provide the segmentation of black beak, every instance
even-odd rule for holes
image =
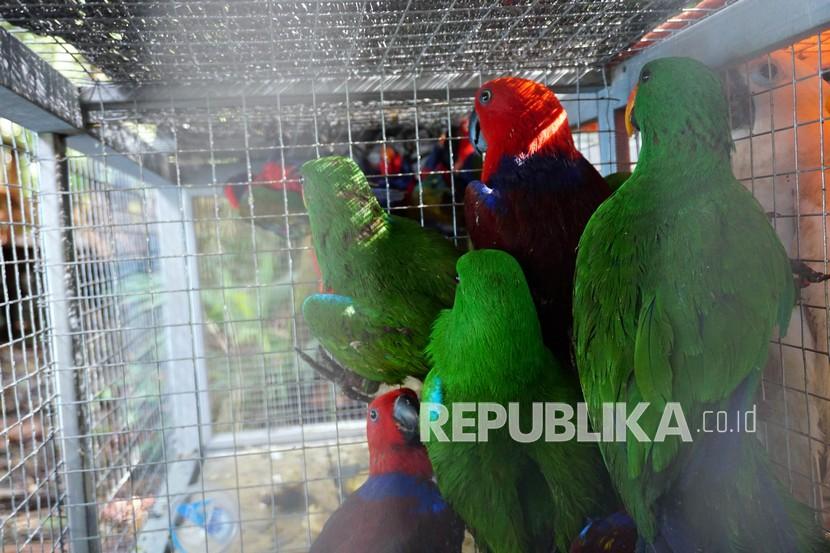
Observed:
[[[419,403],[417,399],[408,394],[401,394],[395,401],[393,408],[393,416],[399,430],[407,443],[419,442]]]
[[[479,154],[483,154],[487,148],[487,144],[483,136],[477,114],[474,109],[469,116],[469,137],[471,142]]]
[[[733,129],[743,129],[750,130],[754,125],[754,100],[752,96],[748,85],[745,79],[737,69],[730,69],[727,73],[726,78],[729,97],[729,106],[731,118],[731,125]]]

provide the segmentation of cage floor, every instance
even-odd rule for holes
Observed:
[[[235,519],[241,521],[241,527],[235,526],[232,540],[222,545],[212,542],[202,526],[179,519],[175,534],[190,533],[178,546],[174,537],[174,551],[244,552],[253,553],[278,552],[303,552],[308,550],[308,538],[314,539],[340,502],[340,493],[344,498],[359,487],[368,477],[368,453],[363,442],[349,445],[331,445],[286,451],[269,451],[266,447],[213,455],[205,461],[200,478],[192,486],[193,491],[184,503],[193,505],[203,500],[220,502],[236,515]],[[468,535],[462,553],[473,553],[475,549],[472,538]]]

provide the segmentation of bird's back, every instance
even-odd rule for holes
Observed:
[[[757,202],[728,172],[703,178],[671,181],[644,171],[636,172],[596,213],[580,242],[574,297],[576,359],[589,408],[596,417],[603,402],[655,401],[659,392],[669,401],[679,402],[694,433],[704,409],[744,409],[753,397],[774,325],[785,326],[794,298],[786,254]],[[634,443],[602,445],[606,462],[629,510],[649,539],[658,525],[665,534],[665,517],[699,521],[698,515],[672,510],[670,499],[686,494],[685,506],[697,503],[697,513],[719,508],[714,498],[739,493],[737,469],[724,478],[697,478],[691,486],[678,487],[694,462],[703,463],[708,435],[695,434],[693,444],[670,441],[643,446]],[[743,441],[756,439],[743,433],[731,447],[719,447],[717,467],[736,467]],[[738,514],[719,511],[721,521]]]
[[[464,525],[442,499],[435,484],[430,480],[415,477],[400,473],[389,473],[371,477],[333,513],[311,548],[309,553],[460,553],[464,535]]]
[[[611,194],[608,185],[592,165],[580,155],[574,159],[537,155],[522,161],[506,158],[487,184],[502,195],[503,200],[493,212],[481,209],[469,187],[465,196],[465,217],[472,242],[477,249],[488,248],[502,249],[515,257],[522,266],[536,304],[546,344],[562,362],[570,361],[570,339],[572,290],[576,248],[584,227],[594,211]]]

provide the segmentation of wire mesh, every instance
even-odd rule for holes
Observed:
[[[64,48],[77,62],[73,79],[79,82],[151,83],[222,82],[233,87],[254,82],[262,90],[292,78],[405,75],[434,70],[510,72],[544,70],[552,64],[559,68],[557,83],[575,83],[578,68],[603,66],[657,24],[676,14],[689,3],[682,0],[640,0],[633,2],[611,2],[548,0],[503,0],[488,2],[457,0],[440,4],[421,0],[371,1],[306,1],[258,0],[185,2],[88,0],[82,3],[17,0],[0,2],[0,14],[8,22],[48,38],[28,40],[34,49],[53,52],[57,36],[72,49]],[[697,14],[709,14],[729,2],[712,2],[713,8],[693,8]]]
[[[65,268],[69,276],[68,294],[74,346],[76,379],[79,389],[76,408],[82,421],[80,437],[87,448],[90,487],[95,505],[102,551],[117,551],[131,548],[165,472],[165,420],[166,407],[162,400],[162,376],[158,369],[164,339],[158,290],[158,235],[146,222],[155,219],[155,193],[120,172],[108,167],[105,159],[91,159],[70,150],[67,161],[69,188],[65,195],[71,251]]]
[[[0,120],[0,246],[0,400],[2,419],[0,426],[0,540],[3,548],[21,551],[57,551],[62,549],[66,531],[61,506],[64,496],[61,476],[62,464],[57,435],[58,427],[54,412],[55,390],[53,378],[55,368],[49,347],[47,318],[44,309],[48,300],[42,277],[42,260],[38,243],[38,204],[37,136],[5,120]]]
[[[368,462],[363,433],[364,406],[344,397],[296,357],[295,346],[313,354],[316,346],[298,311],[304,297],[319,290],[320,277],[313,251],[305,207],[299,195],[298,167],[308,159],[331,154],[351,156],[365,170],[380,202],[391,212],[415,219],[464,245],[463,188],[480,173],[480,160],[469,143],[465,123],[472,101],[472,91],[420,91],[415,80],[408,94],[352,95],[352,80],[347,80],[340,95],[329,94],[317,101],[314,80],[305,85],[313,94],[305,101],[243,96],[237,101],[210,96],[202,100],[159,99],[130,106],[91,105],[88,116],[104,133],[138,128],[146,141],[146,150],[131,153],[146,164],[161,156],[161,173],[169,175],[177,190],[172,214],[194,237],[181,254],[193,275],[191,299],[200,315],[190,326],[203,341],[203,350],[192,354],[204,363],[206,398],[202,423],[211,433],[197,477],[182,498],[173,521],[175,534],[202,546],[212,538],[186,514],[211,502],[224,505],[234,529],[231,539],[241,551],[304,551],[332,511],[365,478]],[[600,128],[595,119],[607,98],[601,90],[563,96],[570,107],[572,127],[586,154],[604,170],[614,169],[602,156],[601,136],[612,131]]]
[[[350,156],[363,168],[384,208],[429,226],[464,245],[463,189],[481,170],[464,130],[474,90],[494,73],[524,73],[553,86],[565,104],[579,149],[606,174],[636,163],[637,138],[624,139],[610,107],[621,99],[608,97],[608,68],[641,36],[687,4],[681,1],[597,2],[531,1],[451,2],[439,9],[426,2],[250,2],[62,2],[5,0],[0,9],[10,31],[80,85],[97,84],[84,107],[88,125],[104,140],[131,134],[136,140],[128,155],[146,175],[123,174],[108,156],[69,152],[67,189],[62,193],[69,249],[65,264],[74,366],[77,401],[56,406],[47,325],[0,337],[0,350],[24,356],[2,375],[7,488],[19,494],[24,477],[35,482],[31,492],[11,499],[0,528],[5,543],[42,550],[66,548],[65,507],[88,506],[95,520],[84,539],[100,551],[116,551],[305,551],[332,511],[366,478],[368,462],[363,426],[364,407],[344,397],[297,357],[294,347],[313,353],[316,346],[299,313],[302,300],[321,286],[297,172],[303,161],[331,153]],[[828,93],[819,73],[827,64],[827,33],[728,69],[736,140],[736,172],[767,208],[790,253],[827,273],[825,124]],[[826,284],[804,288],[797,320],[784,340],[774,345],[764,384],[763,436],[782,475],[799,498],[827,514],[828,345]],[[36,326],[49,299],[39,287],[38,250],[8,256],[3,249],[5,321],[22,312]],[[81,470],[62,471],[52,410],[70,407],[82,423],[77,439],[87,457]],[[649,44],[730,3],[706,1],[643,39]],[[1,152],[31,160],[32,134],[16,131],[20,137]],[[9,275],[34,283],[30,298],[12,297]],[[85,497],[66,497],[59,476],[84,481]],[[36,202],[36,170],[21,180],[25,196]],[[33,216],[18,225],[0,204],[0,216],[34,234],[39,225]],[[148,174],[152,169],[172,185],[160,188]],[[39,424],[23,441],[29,419]],[[736,120],[749,110],[752,120]]]
[[[827,271],[826,187],[830,157],[828,146],[830,110],[830,84],[827,80],[830,63],[830,32],[822,32],[725,70],[725,80],[730,93],[733,133],[736,143],[733,165],[737,176],[753,192],[767,212],[791,258],[801,260],[817,271]],[[764,419],[763,436],[781,476],[799,499],[821,511],[826,526],[830,525],[828,434],[830,419],[830,367],[828,363],[827,284],[821,283],[804,287],[787,335],[778,343],[772,345],[765,374],[760,416]]]

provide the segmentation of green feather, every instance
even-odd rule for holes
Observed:
[[[563,552],[589,516],[603,516],[614,511],[617,504],[596,444],[572,441],[560,443],[540,441],[524,444],[511,440],[506,429],[490,432],[488,443],[449,443],[432,440],[426,443],[441,493],[473,530],[478,540],[495,553],[549,552],[554,539]],[[457,402],[495,402],[507,407],[512,401],[519,404],[523,417],[530,417],[533,402],[562,402],[574,405],[582,398],[576,380],[561,367],[543,343],[534,304],[519,264],[509,254],[494,250],[479,250],[464,255],[458,262],[459,283],[453,308],[442,312],[435,324],[427,350],[433,368],[426,379],[423,394],[424,402],[439,401],[448,407]],[[521,428],[528,432],[532,421],[523,419]],[[444,427],[448,433],[452,426],[452,416]]]
[[[366,378],[391,383],[401,382],[407,375],[422,378],[428,370],[423,352],[433,322],[439,311],[452,305],[455,287],[454,268],[459,253],[451,243],[436,232],[424,229],[413,221],[389,214],[382,209],[360,168],[348,158],[328,157],[308,162],[301,169],[304,180],[304,197],[307,205],[315,249],[325,285],[342,298],[325,295],[310,296],[304,304],[303,311],[311,332],[340,363]],[[350,305],[349,316],[344,316],[343,305]]]
[[[643,145],[635,171],[593,215],[579,243],[574,292],[574,347],[581,383],[593,419],[601,415],[601,403],[650,401],[661,410],[665,401],[679,402],[693,432],[703,410],[724,408],[742,381],[756,387],[774,328],[785,329],[795,296],[788,258],[759,204],[732,175],[730,164],[731,143],[727,105],[718,78],[702,64],[682,57],[651,61],[643,68],[634,107],[635,118],[641,129]],[[616,486],[642,537],[651,542],[659,531],[657,513],[701,439],[699,435],[689,444],[678,440],[641,444],[630,435],[624,444],[602,444],[603,455]],[[759,483],[769,472],[758,453],[746,453],[740,473],[748,475],[717,489],[701,489],[694,507],[698,515],[717,513],[716,527],[707,529],[710,536],[728,536],[729,551],[757,550],[770,526],[762,523],[771,505],[760,505]],[[783,496],[800,551],[823,551],[818,530],[791,498]],[[653,438],[658,419],[651,409],[640,425]],[[741,434],[748,452],[759,449],[754,435]],[[693,527],[695,514],[688,514]]]

